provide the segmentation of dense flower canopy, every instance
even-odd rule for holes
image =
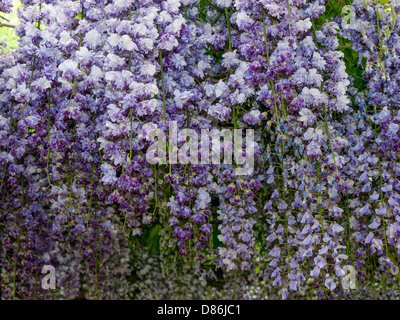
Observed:
[[[400,165],[397,160],[400,152],[400,2],[375,0],[333,1],[313,0],[22,0],[18,13],[20,23],[15,29],[20,45],[0,55],[0,188],[1,290],[3,299],[305,299],[398,299],[400,286]],[[253,171],[241,174],[248,164],[224,161],[209,163],[188,160],[206,156],[187,132],[224,132],[243,129],[253,134],[240,139],[246,151],[233,156],[237,160],[253,154]],[[42,268],[46,265],[55,266],[57,286],[53,291],[41,288]],[[150,162],[147,151],[154,147],[156,135],[167,145],[166,161]],[[173,162],[171,122],[182,134],[177,135],[179,162]],[[212,153],[225,154],[237,148],[227,138]],[[0,0],[0,12],[11,12],[12,1]]]

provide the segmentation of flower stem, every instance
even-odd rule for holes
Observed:
[[[267,35],[266,31],[265,16],[264,8],[265,7],[261,6],[261,10],[263,23],[263,31],[264,39],[266,50],[266,55],[268,67],[270,67],[269,50]],[[274,81],[270,80],[270,85],[274,100],[275,113],[277,118],[277,123],[279,122],[279,118],[278,109],[276,101],[276,97],[274,87],[273,82]]]

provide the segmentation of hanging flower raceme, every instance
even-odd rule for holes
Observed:
[[[358,63],[365,68],[364,77],[368,84],[365,90],[365,98],[357,100],[360,107],[360,124],[358,128],[362,133],[356,148],[358,156],[359,168],[353,175],[361,191],[357,196],[357,216],[354,223],[356,230],[354,234],[357,242],[363,243],[368,246],[367,250],[356,251],[364,264],[369,265],[370,255],[376,254],[379,258],[380,267],[389,279],[394,279],[392,269],[399,251],[398,236],[398,203],[399,195],[397,186],[399,171],[397,163],[398,152],[397,143],[398,138],[399,102],[398,94],[399,78],[398,57],[400,52],[397,48],[399,23],[398,3],[394,1],[384,4],[373,1],[355,1],[349,16],[343,19],[341,33],[352,42],[352,48],[359,54],[360,58]]]

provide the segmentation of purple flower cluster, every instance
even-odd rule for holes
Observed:
[[[0,3],[0,11],[4,13],[10,13],[12,10],[12,0],[1,0]]]

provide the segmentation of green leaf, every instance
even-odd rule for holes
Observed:
[[[150,253],[154,254],[158,253],[160,249],[159,245],[160,239],[159,233],[161,229],[161,225],[157,224],[151,228],[148,236],[146,241],[147,247]]]

